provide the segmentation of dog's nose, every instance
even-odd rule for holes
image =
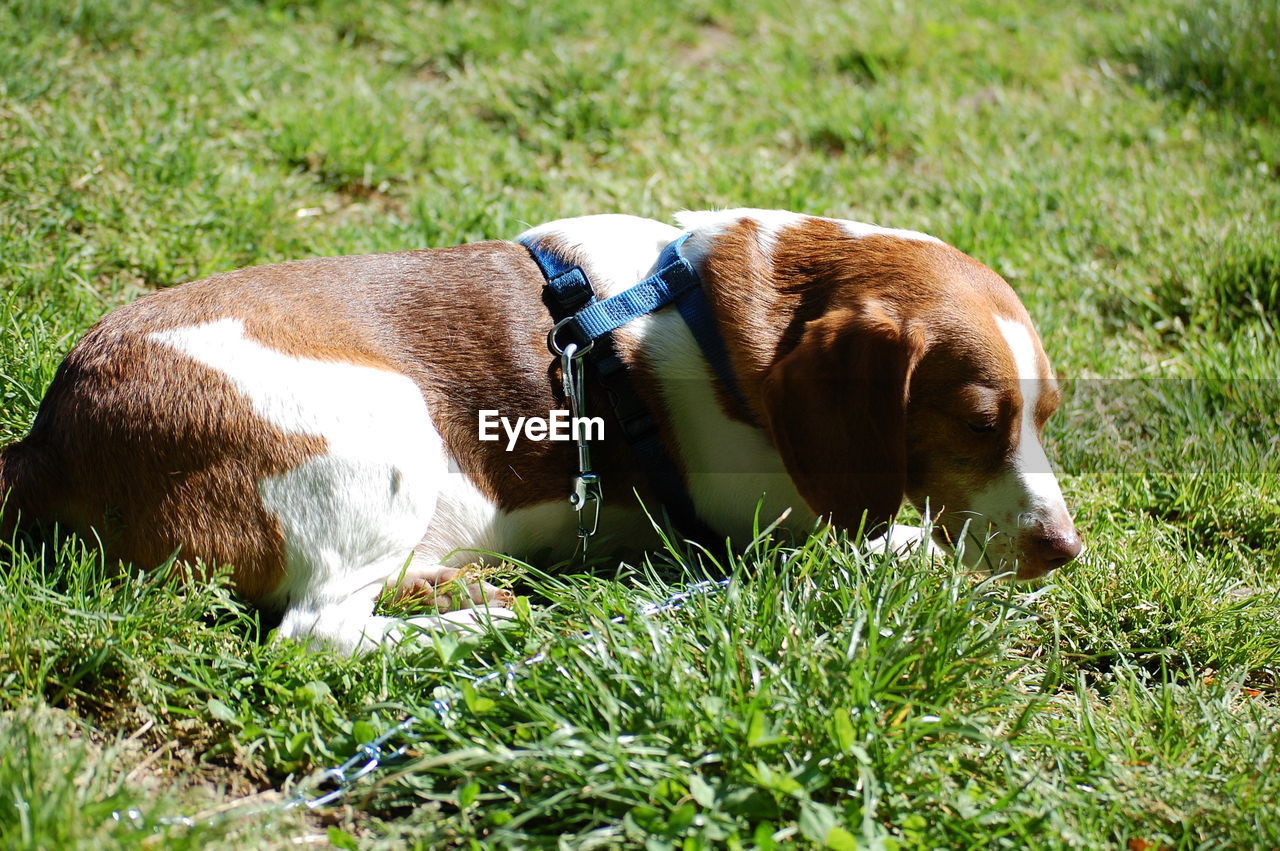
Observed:
[[[1054,570],[1067,564],[1073,560],[1081,553],[1083,546],[1078,534],[1073,528],[1063,532],[1051,532],[1036,539],[1034,545],[1036,555],[1046,570]]]

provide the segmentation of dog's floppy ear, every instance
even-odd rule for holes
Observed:
[[[768,431],[798,491],[812,509],[841,528],[856,529],[866,511],[868,529],[889,519],[900,507],[906,487],[906,412],[909,378],[921,348],[879,310],[866,311],[834,310],[806,325],[798,344],[767,372],[762,389]]]

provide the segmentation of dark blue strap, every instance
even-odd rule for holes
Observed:
[[[699,280],[692,268],[679,252],[679,245],[687,238],[687,234],[666,247],[658,259],[658,271],[626,290],[602,301],[594,302],[577,313],[574,319],[585,339],[592,340],[612,331],[635,319],[653,312],[671,303],[691,289],[698,288]]]
[[[552,253],[541,249],[536,243],[526,243],[542,270],[557,303],[565,312],[557,316],[557,321],[569,313],[574,314],[556,337],[561,343],[576,342],[582,347],[635,319],[656,311],[674,302],[715,374],[746,411],[750,411],[738,388],[723,339],[720,334],[697,272],[681,252],[681,247],[691,234],[686,233],[664,248],[658,259],[656,272],[623,292],[603,300],[591,299],[591,288],[581,268]],[[580,293],[586,293],[577,305],[566,304]]]
[[[673,257],[673,261],[659,270],[658,276],[687,277],[693,281],[693,285],[680,291],[675,300],[677,308],[695,338],[703,355],[715,373],[744,411],[750,411],[738,387],[723,338],[720,333],[704,290],[696,271],[679,249],[690,234],[686,234],[665,248],[659,262],[668,256],[668,251]]]
[[[554,253],[541,248],[537,242],[522,242],[527,247],[546,280],[543,296],[544,301],[556,321],[576,312],[594,299],[594,293],[582,269]],[[579,337],[573,340],[584,346],[586,339]]]

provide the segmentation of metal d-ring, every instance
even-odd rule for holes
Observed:
[[[570,316],[557,322],[548,333],[547,338],[547,344],[550,351],[557,356],[564,356],[566,349],[558,344],[556,336],[560,329],[576,317]],[[589,340],[585,347],[578,347],[571,357],[580,357],[590,352],[594,345],[594,340]],[[568,345],[577,345],[573,343]]]

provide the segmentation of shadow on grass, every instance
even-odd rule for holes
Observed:
[[[1250,122],[1273,122],[1280,117],[1280,7],[1271,0],[1211,0],[1201,3],[1188,3],[1156,19],[1141,43],[1120,49],[1121,54],[1136,65],[1139,77],[1151,86],[1186,100],[1198,100],[1217,108],[1228,109]]]

